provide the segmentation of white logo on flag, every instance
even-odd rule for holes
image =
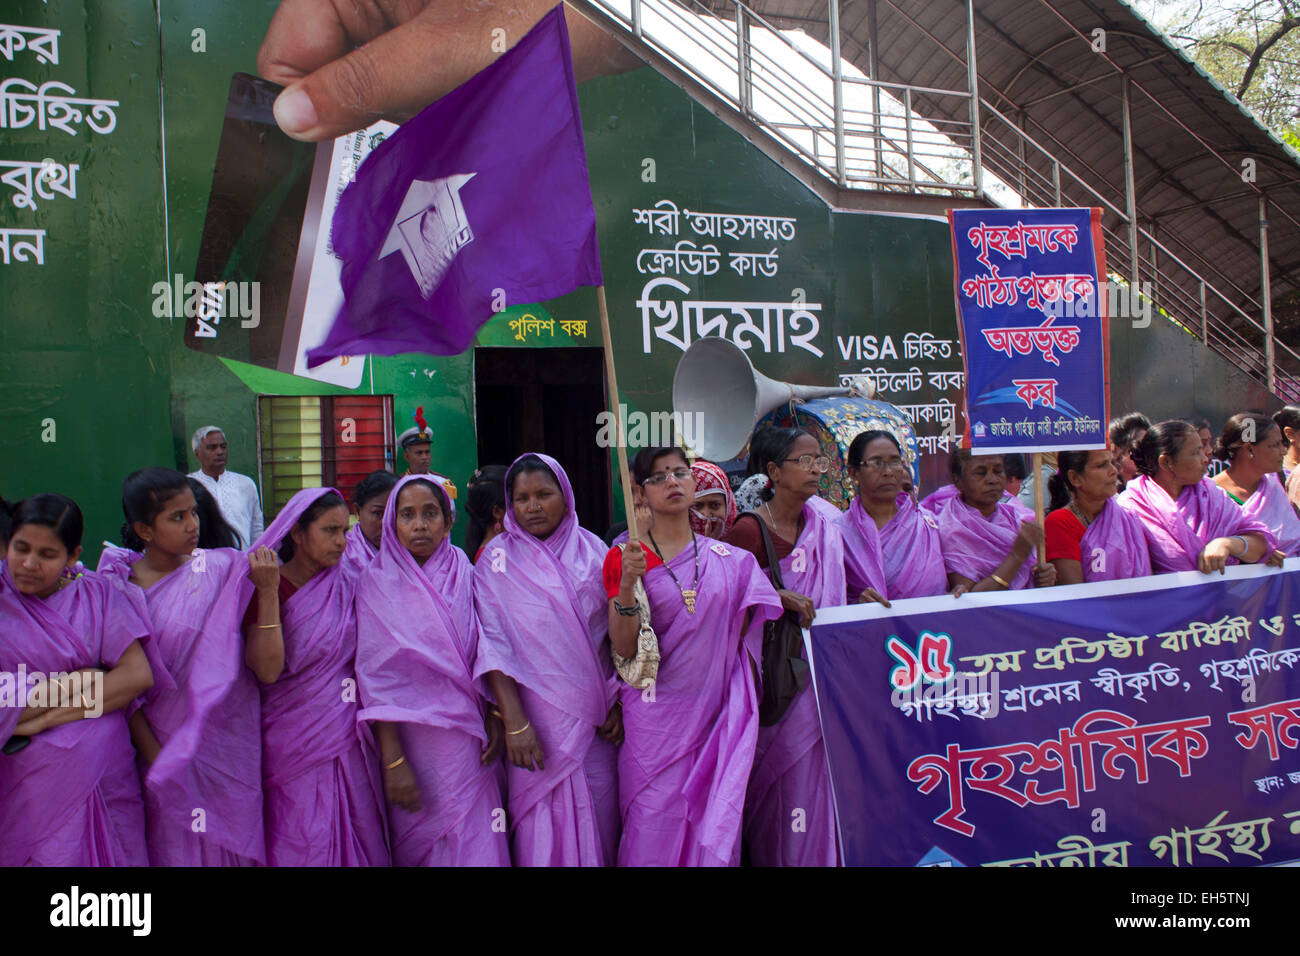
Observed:
[[[424,298],[428,299],[446,274],[459,251],[474,239],[459,193],[460,188],[477,174],[472,172],[430,181],[414,180],[408,189],[395,221],[378,255],[382,258],[396,251],[401,252]]]

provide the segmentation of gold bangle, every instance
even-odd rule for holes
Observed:
[[[405,763],[405,756],[403,755],[392,763],[385,765],[384,770],[390,770],[395,769]]]
[[[259,629],[269,629],[278,628],[282,625],[278,622],[273,624],[263,624],[255,625]]]
[[[527,730],[531,727],[531,721],[526,721],[525,725],[519,729],[515,731],[507,731],[507,735],[513,736],[521,734]]]
[[[82,705],[82,710],[88,712],[94,709],[87,703],[85,693],[83,690],[80,694],[80,698]]]
[[[991,579],[1002,586],[1005,589],[1010,589],[1011,587],[1010,583],[994,573],[990,575]]]
[[[498,708],[493,707],[488,710],[489,716],[499,719],[504,723],[504,718],[502,714]]]

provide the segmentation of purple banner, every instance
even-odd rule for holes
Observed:
[[[1101,284],[1106,273],[1099,228],[1100,210],[1085,208],[1056,209],[978,209],[950,211],[958,317],[966,375],[967,442],[978,453],[1046,451],[1105,447],[1108,416],[1107,387],[1108,330]]]
[[[834,790],[844,859],[847,865],[1072,866],[1239,866],[1300,861],[1300,559],[1290,559],[1282,571],[1240,565],[1211,578],[1195,572],[1023,592],[938,597],[819,611],[810,635],[816,691]]]

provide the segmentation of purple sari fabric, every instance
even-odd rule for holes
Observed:
[[[919,508],[937,516],[948,502],[959,496],[959,492],[955,484],[946,484],[920,501]],[[1024,520],[1035,520],[1035,515],[1033,509],[1026,507],[1019,499],[1008,492],[1004,492],[1001,504],[1010,506],[1021,515]]]
[[[1032,514],[1026,519],[1023,506],[1004,500],[998,503],[991,518],[985,518],[981,512],[967,504],[959,494],[948,498],[936,515],[940,533],[946,570],[977,582],[993,573],[1011,550],[1023,520],[1032,520]],[[1032,552],[1010,581],[1011,590],[1030,587],[1035,556]]]
[[[947,592],[947,577],[938,522],[934,515],[918,507],[909,494],[900,494],[897,499],[898,511],[879,531],[880,547],[890,600],[939,595]],[[858,512],[853,524],[865,523],[874,526],[874,522],[855,500],[849,513]]]
[[[1081,559],[1084,581],[1122,580],[1151,575],[1152,569],[1146,534],[1141,521],[1125,509],[1113,497],[1108,499],[1102,510],[1086,529],[1080,543]]]
[[[571,483],[558,461],[538,454],[556,475],[567,509],[559,526],[543,541],[519,526],[512,507],[505,511],[504,532],[490,541],[473,573],[478,633],[476,678],[495,670],[515,679],[527,718],[536,730],[544,754],[545,770],[533,771],[507,765],[512,855],[516,866],[613,866],[618,846],[617,748],[595,736],[618,695],[608,644],[608,602],[602,582],[602,563],[608,550],[600,539],[578,525]]]
[[[1183,488],[1176,502],[1149,475],[1138,475],[1117,498],[1118,503],[1141,520],[1149,547],[1152,568],[1155,573],[1196,570],[1199,555],[1214,538],[1250,533],[1260,533],[1272,547],[1276,547],[1276,538],[1267,525],[1245,514],[1220,487],[1208,478]],[[1238,563],[1235,558],[1229,557],[1228,564]]]
[[[1269,526],[1277,541],[1276,547],[1290,557],[1300,555],[1300,520],[1277,474],[1269,473],[1264,475],[1254,494],[1241,506],[1243,515]]]
[[[126,549],[108,546],[101,555],[98,571],[113,580],[151,627],[153,645],[176,686],[169,688],[154,687],[143,696],[140,708],[162,748],[154,763],[142,771],[150,859],[153,866],[232,866],[265,864],[265,841],[262,818],[260,697],[255,676],[245,665],[241,619],[253,590],[247,556],[233,549],[210,549],[144,590],[129,581],[132,566],[142,555]]]
[[[318,572],[280,608],[285,650],[285,669],[276,683],[261,686],[262,710],[264,813],[268,864],[275,866],[387,866],[390,862],[376,749],[369,733],[357,720],[356,670],[357,632],[354,604],[355,582],[341,563]],[[252,548],[277,548],[303,513],[332,488],[312,488],[297,492]]]
[[[744,835],[751,863],[757,866],[834,866],[839,864],[834,805],[814,691],[806,687],[776,725],[759,727],[753,768],[746,801]],[[792,552],[779,562],[785,588],[809,596],[817,609],[844,604],[848,577],[864,582],[853,595],[870,585],[883,593],[885,584],[877,553],[871,557],[874,570],[870,577],[862,560],[855,562],[853,574],[846,577],[846,547],[839,530],[845,517],[837,511],[833,518],[816,506],[804,505],[803,528]],[[794,810],[802,810],[805,828],[797,833],[791,826]]]
[[[782,614],[781,601],[751,553],[699,538],[699,585],[694,615],[686,611],[680,589],[663,565],[649,570],[644,579],[661,656],[658,678],[651,693],[619,683],[624,713],[625,740],[619,751],[619,787],[622,823],[618,865],[725,866],[739,863],[743,808],[758,736],[757,695],[753,670],[761,659],[762,624]],[[694,549],[687,547],[668,563],[684,588],[695,581]],[[745,628],[746,612],[753,614]]]
[[[855,603],[866,588],[871,587],[888,600],[891,596],[887,591],[888,585],[881,540],[874,522],[862,509],[860,504],[855,498],[848,511],[842,513],[837,510],[833,515],[819,511],[822,520],[834,527],[841,537],[844,556],[843,564],[846,576],[846,599],[835,603]],[[785,576],[783,561],[783,579],[789,588],[789,578]],[[809,527],[805,520],[805,535]]]
[[[358,522],[347,533],[345,551],[340,562],[345,572],[355,581],[359,580],[361,574],[372,562],[378,553],[363,534],[361,526]]]
[[[481,690],[473,675],[476,635],[473,605],[473,569],[466,555],[445,538],[422,567],[398,540],[395,529],[396,504],[404,485],[418,478],[442,484],[436,475],[407,475],[396,484],[385,507],[380,553],[362,575],[357,596],[358,640],[358,676],[363,707],[358,716],[363,722],[382,721],[398,724],[404,754],[419,784],[421,809],[412,813],[394,804],[387,807],[395,866],[510,866],[508,835],[499,811],[503,806],[498,776],[492,767],[483,767],[480,756],[486,741]]]
[[[124,713],[120,710],[66,724],[34,736],[28,746],[17,754],[0,757],[0,866],[148,866],[144,811],[133,749]],[[7,567],[0,567],[0,670],[15,675],[21,664],[28,675],[71,672],[86,667],[112,669],[134,641],[147,642],[150,628],[120,591],[99,574],[85,574],[44,600],[20,594],[9,577]],[[0,734],[7,739],[16,722],[11,718]]]

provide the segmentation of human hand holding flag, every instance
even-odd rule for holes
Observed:
[[[416,116],[372,152],[340,199],[331,234],[333,250],[342,261],[343,304],[324,341],[306,354],[311,367],[341,355],[419,352],[442,355],[464,352],[483,323],[504,307],[548,300],[603,281],[568,37],[561,4],[552,10],[516,45],[487,68]]]

